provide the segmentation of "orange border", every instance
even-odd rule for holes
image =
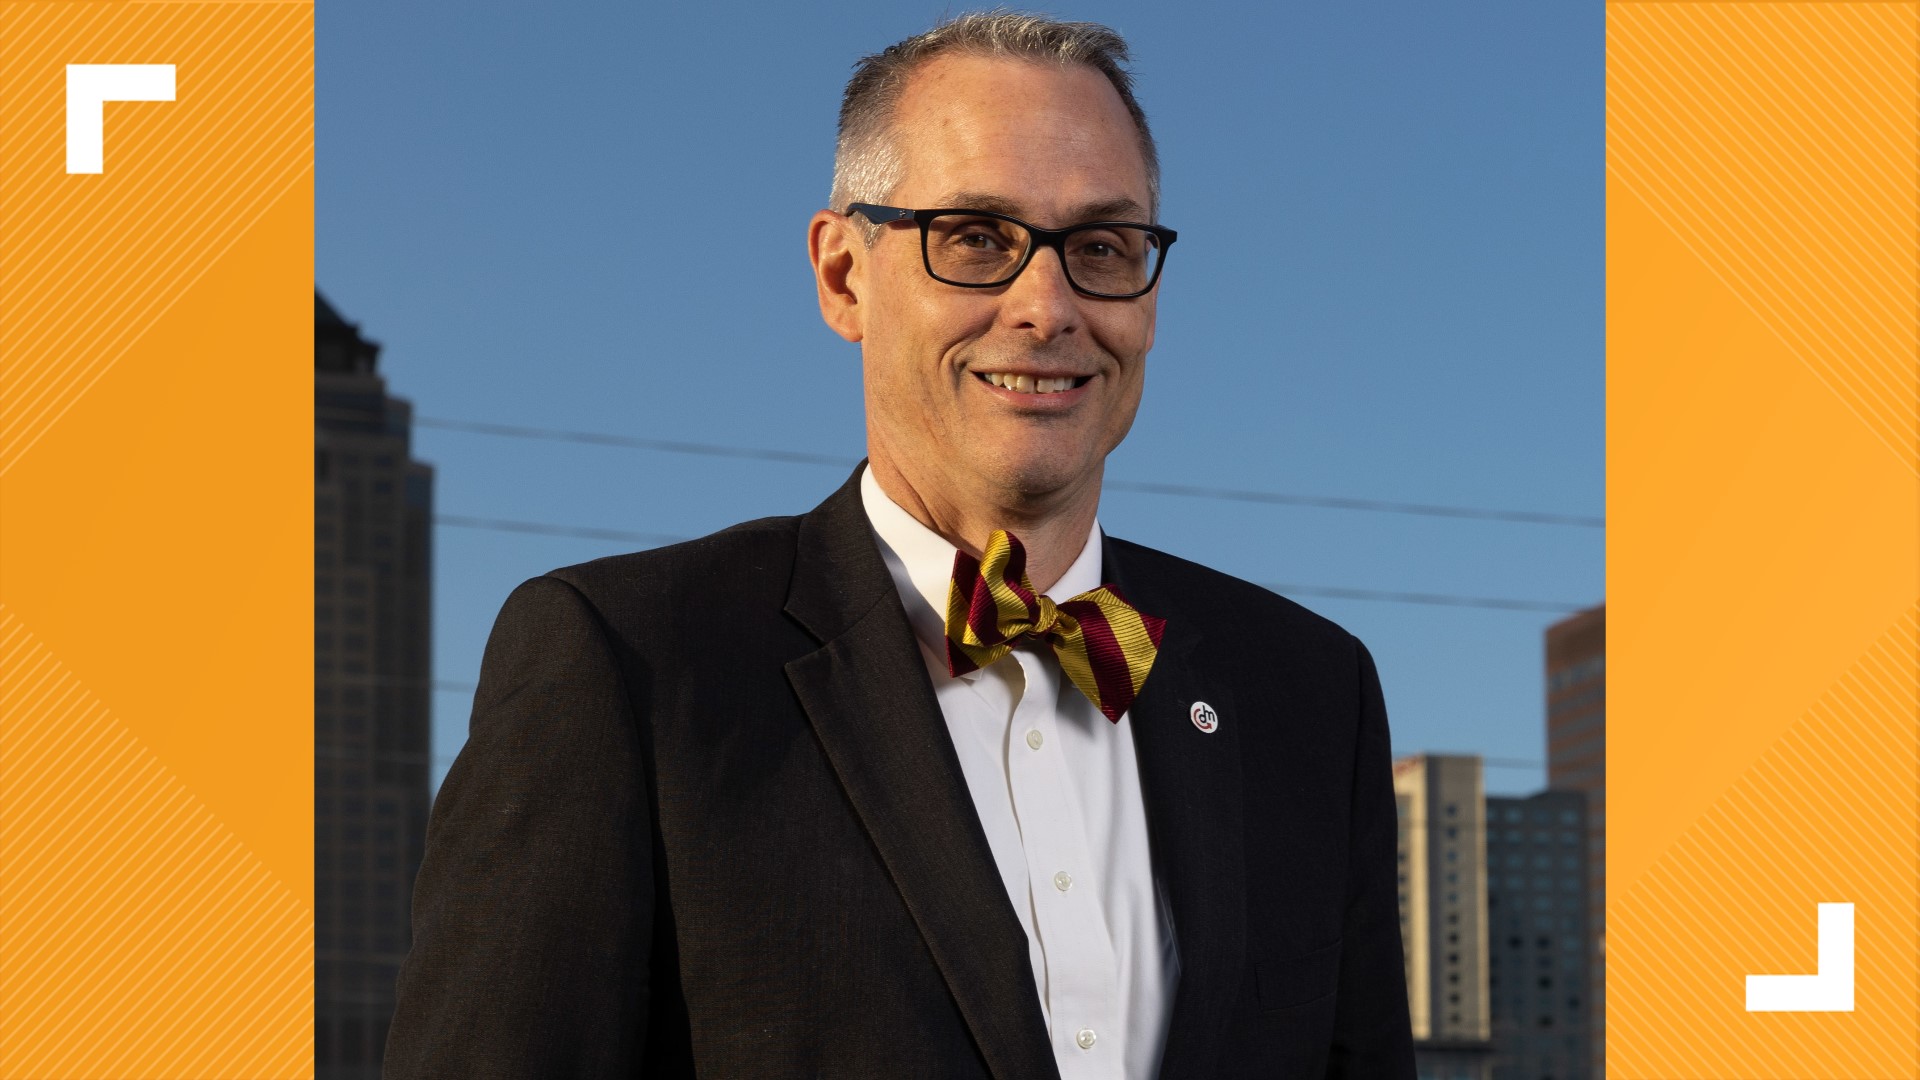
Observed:
[[[1914,1078],[1920,1072],[1920,627],[1920,380],[1916,376],[1918,24],[1915,3],[1608,3],[1607,10],[1609,757],[1605,1063],[1614,1080],[1755,1077]],[[1850,1012],[1747,1013],[1745,975],[1815,973],[1817,903],[1855,904],[1855,1008]]]
[[[307,1077],[312,1075],[312,776],[310,340],[313,203],[313,9],[310,3],[6,3],[0,3],[0,1077]],[[175,100],[107,103],[101,174],[66,173],[66,64],[174,64]]]

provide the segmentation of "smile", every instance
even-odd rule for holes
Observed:
[[[1027,375],[995,372],[982,373],[976,372],[976,377],[997,387],[1022,394],[1054,394],[1077,388],[1086,384],[1092,376],[1039,378]]]

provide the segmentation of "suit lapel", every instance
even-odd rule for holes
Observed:
[[[822,642],[821,648],[786,665],[788,678],[857,814],[885,863],[992,1072],[1003,1080],[1057,1076],[1033,978],[1026,936],[1007,898],[906,615],[871,533],[860,496],[858,468],[851,480],[801,521],[796,564],[785,611]]]
[[[1201,683],[1192,663],[1201,632],[1191,619],[1182,617],[1181,599],[1144,574],[1125,546],[1107,539],[1103,553],[1106,578],[1140,609],[1168,620],[1161,651],[1130,713],[1155,868],[1167,891],[1180,961],[1180,976],[1160,1072],[1162,1080],[1194,1080],[1215,1075],[1225,1027],[1238,1000],[1246,969],[1245,857],[1239,715],[1225,686]],[[1200,700],[1214,707],[1221,719],[1215,731],[1205,733],[1193,723],[1191,709]]]

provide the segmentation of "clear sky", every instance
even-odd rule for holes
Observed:
[[[1603,12],[1599,4],[1395,0],[1382,3],[1075,3],[1034,9],[1109,24],[1127,36],[1164,167],[1162,222],[1181,231],[1165,270],[1145,401],[1129,439],[1108,461],[1108,479],[1596,518],[1604,515]],[[827,197],[838,96],[854,60],[965,8],[941,4],[329,3],[319,10],[317,284],[342,313],[384,346],[380,369],[422,417],[860,458],[863,450],[858,354],[820,323],[805,254],[806,219]],[[1553,612],[1327,596],[1328,589],[1590,605],[1604,599],[1603,529],[1110,491],[1100,507],[1105,530],[1256,581],[1303,587],[1289,594],[1358,634],[1376,653],[1397,751],[1477,752],[1490,757],[1489,791],[1520,794],[1544,785],[1543,632]],[[421,427],[415,454],[434,465],[440,515],[675,536],[700,535],[748,518],[807,511],[846,478],[843,466],[696,455]],[[435,781],[460,747],[486,632],[512,586],[545,570],[645,544],[443,523],[434,535]]]

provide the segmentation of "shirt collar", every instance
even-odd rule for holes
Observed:
[[[880,487],[869,467],[863,469],[860,483],[863,507],[878,540],[881,556],[891,574],[916,635],[936,656],[945,657],[944,621],[956,547],[896,504]],[[1079,555],[1046,594],[1058,601],[1100,587],[1103,572],[1101,532],[1096,518]]]

